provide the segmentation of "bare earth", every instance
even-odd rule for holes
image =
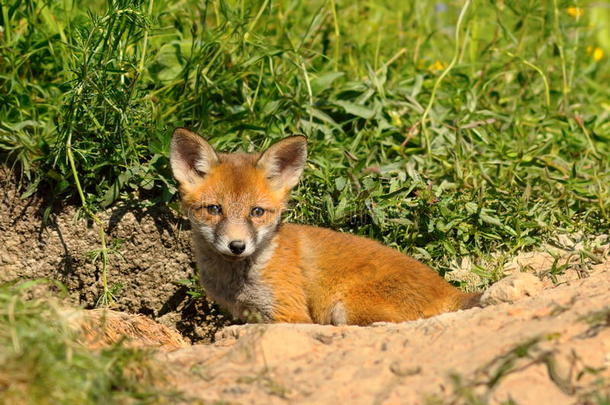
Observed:
[[[164,388],[181,390],[184,401],[254,404],[336,404],[505,403],[510,400],[518,404],[602,404],[610,400],[610,260],[607,236],[601,237],[596,245],[583,247],[573,240],[564,240],[565,250],[546,247],[544,252],[520,254],[505,266],[509,276],[492,287],[486,295],[489,306],[401,324],[382,324],[369,327],[338,327],[314,325],[233,325],[214,333],[228,321],[204,300],[192,300],[178,281],[193,274],[187,225],[168,209],[134,210],[123,205],[103,213],[111,241],[115,241],[117,254],[111,256],[110,283],[121,283],[114,311],[66,309],[66,320],[85,332],[84,343],[95,349],[127,335],[129,345],[154,348],[156,361],[166,376]],[[93,309],[100,292],[99,263],[92,263],[91,252],[98,247],[97,231],[85,219],[76,219],[74,207],[56,207],[46,228],[41,227],[42,201],[36,198],[20,200],[12,177],[0,172],[0,282],[44,277],[63,282],[68,290],[67,303]],[[558,264],[568,266],[560,275],[550,274]],[[582,248],[587,251],[588,265],[577,252]],[[213,340],[212,344],[191,344]]]

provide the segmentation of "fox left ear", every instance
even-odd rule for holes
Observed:
[[[303,171],[307,156],[307,142],[304,136],[297,135],[285,138],[274,144],[264,151],[257,162],[257,167],[265,170],[267,177],[277,188],[283,187],[290,189],[296,186]]]
[[[181,185],[186,186],[195,183],[209,173],[218,162],[218,156],[210,144],[197,134],[185,128],[176,128],[173,134],[170,149],[170,162],[173,174],[176,179]]]

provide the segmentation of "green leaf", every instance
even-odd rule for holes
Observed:
[[[345,187],[347,183],[347,181],[345,177],[337,177],[335,180],[335,187],[338,191],[342,191]]]
[[[475,214],[478,210],[478,206],[476,203],[472,202],[469,202],[465,204],[465,208],[468,213],[472,215],[473,214]]]
[[[341,107],[349,114],[360,117],[366,119],[371,119],[375,115],[375,111],[367,107],[347,101],[338,100],[333,103]]]
[[[332,72],[323,74],[311,80],[311,86],[313,94],[318,94],[329,88],[335,80],[345,75],[343,72]]]
[[[496,226],[501,227],[503,226],[502,222],[496,217],[490,215],[484,212],[488,210],[482,210],[479,215],[479,218],[485,223]]]

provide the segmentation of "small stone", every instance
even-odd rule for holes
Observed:
[[[410,365],[402,361],[396,360],[390,364],[390,371],[399,377],[403,377],[415,375],[421,373],[421,366],[416,366]]]
[[[502,303],[510,303],[515,302],[523,298],[538,295],[543,289],[543,284],[539,278],[529,273],[515,273],[499,281],[486,290],[481,298],[481,302],[484,306]]]

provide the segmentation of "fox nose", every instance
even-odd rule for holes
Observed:
[[[246,246],[243,240],[234,240],[229,243],[229,248],[232,253],[238,255],[242,253],[245,249]]]

